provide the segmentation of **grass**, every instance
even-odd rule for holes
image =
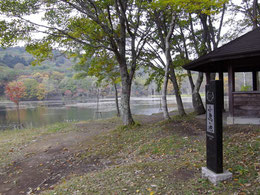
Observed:
[[[259,153],[259,126],[231,126],[224,129],[224,168],[229,170],[233,173],[233,177],[232,181],[226,181],[214,186],[205,179],[201,179],[201,167],[205,165],[205,131],[200,130],[205,126],[196,122],[193,115],[184,118],[176,117],[169,121],[160,122],[155,124],[138,125],[130,127],[119,127],[108,135],[98,137],[93,145],[81,156],[86,162],[90,159],[97,158],[112,162],[110,166],[101,170],[92,172],[79,176],[74,175],[62,181],[52,190],[44,192],[43,194],[131,194],[232,194],[236,193],[243,194],[260,194],[259,183],[260,176]]]
[[[97,159],[97,163],[104,164],[103,168],[80,175],[72,175],[68,178],[62,179],[55,187],[48,191],[42,192],[44,194],[78,194],[171,194],[259,194],[260,190],[259,186],[260,176],[259,148],[260,142],[260,130],[259,126],[229,126],[224,129],[224,167],[233,173],[233,180],[223,182],[216,186],[213,185],[205,179],[201,179],[201,167],[206,165],[205,146],[205,122],[200,122],[191,114],[185,117],[175,116],[170,120],[160,122],[153,124],[144,124],[138,123],[132,127],[118,126],[114,130],[93,138],[94,140],[87,144],[85,150],[81,151],[80,159],[87,163]],[[48,137],[49,135],[61,132],[78,131],[84,131],[78,122],[78,127],[72,123],[59,123],[42,128],[4,131],[0,132],[0,168],[9,165],[17,158],[23,155],[23,150],[28,145],[36,141],[42,136]],[[119,124],[118,119],[108,119],[110,120],[90,121],[86,122],[88,127],[101,128],[109,122],[115,125]],[[136,120],[141,119],[137,117]]]
[[[0,131],[0,171],[2,170],[1,169],[9,164],[11,164],[13,160],[20,157],[23,153],[23,149],[29,144],[36,141],[40,136],[51,134],[59,132],[64,132],[74,130],[73,124],[65,123],[55,123],[57,124],[50,125],[46,127],[21,129],[11,130]]]

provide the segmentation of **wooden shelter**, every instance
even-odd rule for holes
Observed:
[[[211,52],[195,60],[188,64],[184,65],[184,68],[188,70],[197,71],[206,73],[207,83],[210,79],[210,73],[219,73],[219,79],[223,81],[223,73],[226,72],[228,73],[228,77],[229,115],[227,122],[230,124],[238,123],[243,124],[253,123],[256,124],[260,124],[260,91],[258,73],[260,70],[260,28],[257,28],[252,31],[234,40]],[[252,91],[235,91],[235,72],[252,72]]]

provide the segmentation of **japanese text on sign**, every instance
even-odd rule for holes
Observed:
[[[214,127],[214,105],[211,104],[207,104],[207,132],[212,133],[214,133],[215,132]]]

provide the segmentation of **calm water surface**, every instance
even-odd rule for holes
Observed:
[[[97,112],[97,102],[69,104],[61,106],[53,105],[47,103],[41,104],[37,103],[31,104],[26,103],[22,105],[20,110],[21,120],[22,124],[27,127],[38,127],[59,122],[66,122],[87,120],[101,118],[107,118],[112,117],[116,115],[116,111],[115,104],[113,99],[102,99],[99,104],[99,111],[101,114]],[[132,98],[131,105],[132,113],[138,115],[150,115],[154,113],[163,112],[160,108],[160,98]],[[4,129],[12,127],[17,121],[17,113],[15,109],[11,108],[7,105],[1,104],[0,109],[0,129]],[[169,110],[171,111],[176,109],[176,105],[174,99],[168,100],[169,106]],[[186,100],[185,107],[189,107],[192,105]]]

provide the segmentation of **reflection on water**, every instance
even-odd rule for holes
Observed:
[[[76,104],[68,105],[60,107],[39,106],[26,108],[21,108],[20,111],[21,121],[24,126],[31,127],[36,127],[43,126],[57,122],[72,121],[78,121],[94,119],[96,115],[100,118],[100,115],[96,114],[96,103],[78,103]],[[152,115],[150,114],[161,112],[159,99],[149,99],[139,98],[131,101],[131,105],[132,113],[138,115]],[[12,108],[12,109],[1,106],[0,109],[0,129],[4,129],[11,126],[12,123],[17,123],[17,114],[16,110]],[[99,112],[101,112],[102,118],[107,118],[112,117],[116,115],[116,110],[115,105],[113,100],[101,100],[99,107]],[[169,111],[176,109],[174,102],[169,101]],[[186,107],[190,107],[190,103],[186,103]]]

